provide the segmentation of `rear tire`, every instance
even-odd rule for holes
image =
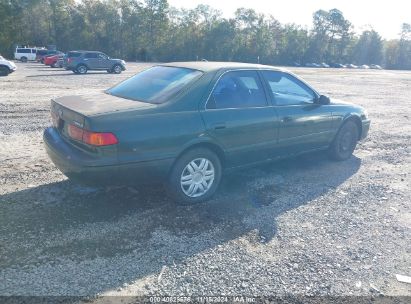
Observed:
[[[349,159],[352,155],[356,147],[359,137],[359,130],[357,124],[353,121],[349,120],[341,127],[329,149],[330,157],[334,160],[341,161]]]
[[[84,65],[81,65],[77,66],[76,70],[78,74],[86,74],[88,70],[86,66]]]
[[[27,61],[27,57],[22,57],[20,58],[21,62],[26,63]]]
[[[187,204],[193,204],[203,202],[211,198],[215,193],[220,183],[222,175],[222,168],[221,163],[217,155],[213,152],[207,149],[200,148],[196,148],[185,153],[177,160],[172,169],[169,177],[168,188],[169,195],[178,203]]]
[[[4,66],[0,66],[0,76],[8,76],[10,73],[10,71],[8,67]]]

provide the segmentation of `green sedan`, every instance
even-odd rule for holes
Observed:
[[[333,100],[319,93],[297,76],[285,70],[269,66],[239,63],[195,62],[179,63],[157,65],[141,72],[106,91],[96,95],[60,97],[52,100],[51,107],[53,126],[44,130],[44,140],[47,151],[54,164],[69,178],[87,184],[131,184],[160,181],[166,184],[170,194],[176,201],[194,203],[209,199],[217,190],[224,170],[296,155],[313,151],[327,150],[331,158],[342,161],[350,158],[358,141],[366,137],[370,126],[370,121],[365,110],[360,106]]]

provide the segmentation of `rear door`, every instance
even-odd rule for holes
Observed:
[[[205,109],[202,114],[208,134],[226,151],[228,166],[237,166],[265,160],[269,158],[272,150],[276,147],[278,120],[274,108],[270,106],[260,77],[258,72],[254,70],[238,70],[226,72],[217,82],[210,96]]]
[[[268,88],[280,120],[278,149],[276,150],[279,156],[288,155],[321,148],[328,145],[332,137],[332,119],[331,107],[328,105],[321,105],[315,102],[318,96],[314,91],[301,81],[292,75],[284,72],[276,71],[261,71]]]
[[[84,54],[84,59],[83,59],[85,64],[87,65],[89,69],[99,69],[99,61],[98,54],[100,53],[94,52],[89,52]]]

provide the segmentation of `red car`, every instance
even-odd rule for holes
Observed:
[[[63,57],[65,55],[63,54],[59,54],[52,56],[44,57],[44,64],[50,66],[54,68],[58,67],[58,63],[59,59]]]

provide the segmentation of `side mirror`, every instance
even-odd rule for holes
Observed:
[[[330,98],[328,96],[322,95],[321,95],[318,100],[317,102],[319,103],[317,104],[326,105],[330,104]]]

